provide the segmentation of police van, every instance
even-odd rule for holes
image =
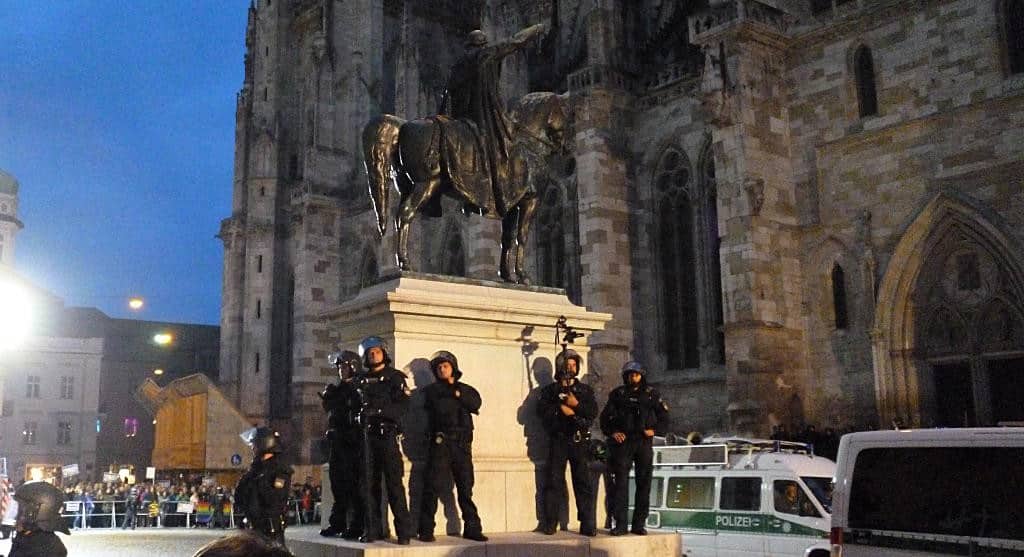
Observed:
[[[833,461],[814,455],[811,446],[800,443],[734,438],[708,438],[702,444],[655,446],[654,451],[654,468],[647,528],[678,531],[681,535],[682,555],[686,557],[750,557],[757,556],[828,557],[831,496],[831,488],[835,467]],[[633,498],[634,485],[631,480],[630,502]]]
[[[833,557],[919,557],[943,555],[967,555],[991,557],[1024,557],[1024,427],[964,428],[878,431],[849,434],[841,438],[838,455],[831,536]]]

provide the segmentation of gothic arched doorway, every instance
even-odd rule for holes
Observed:
[[[1022,252],[1015,242],[970,206],[941,194],[923,210],[898,244],[879,289],[873,350],[878,404],[883,425],[895,421],[914,426],[974,426],[1024,420],[1024,266],[1019,258]]]

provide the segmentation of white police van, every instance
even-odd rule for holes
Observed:
[[[810,446],[799,443],[733,438],[708,438],[702,444],[656,446],[648,527],[679,532],[684,557],[749,557],[758,556],[829,557],[828,537],[830,524],[831,488],[835,467],[831,460],[815,456]],[[633,482],[629,501],[633,500]]]
[[[921,557],[937,555],[964,555],[994,557],[1024,556],[1024,427],[1004,428],[964,428],[878,431],[849,434],[842,437],[838,453],[831,535],[832,557]]]

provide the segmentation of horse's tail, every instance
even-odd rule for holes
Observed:
[[[387,212],[389,204],[389,193],[395,179],[393,163],[400,130],[405,121],[393,115],[383,114],[372,118],[364,128],[362,136],[363,156],[368,179],[369,191],[377,219],[378,230],[382,238],[386,231]]]

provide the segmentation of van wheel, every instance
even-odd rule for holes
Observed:
[[[815,549],[809,553],[808,557],[830,557],[830,551],[821,549]]]

